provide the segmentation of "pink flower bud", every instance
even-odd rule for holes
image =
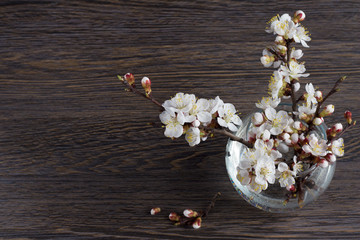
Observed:
[[[252,121],[255,126],[259,126],[260,125],[264,122],[264,118],[262,113],[257,112],[253,115],[252,120]]]
[[[330,153],[328,153],[325,157],[325,159],[332,163],[336,161],[336,156],[334,154]]]
[[[294,90],[294,92],[297,92],[300,88],[300,84],[301,83],[297,82],[293,84]]]
[[[329,162],[325,159],[321,159],[319,163],[319,166],[323,168],[327,168],[329,166]]]
[[[157,208],[152,208],[150,212],[152,214],[150,215],[154,215],[162,211],[161,210],[158,206]]]
[[[321,102],[323,98],[322,97],[322,92],[320,91],[316,91],[314,95],[318,102]]]
[[[279,143],[278,148],[277,146],[277,150],[281,152],[282,153],[287,153],[289,151],[289,147],[285,144],[283,143]]]
[[[304,12],[301,10],[299,10],[295,12],[294,16],[293,21],[296,23],[300,22],[304,20],[306,16]]]
[[[352,122],[352,113],[351,112],[347,110],[346,112],[345,110],[344,116],[347,121],[348,124],[351,124]]]
[[[299,137],[298,133],[293,133],[291,136],[291,140],[293,144],[294,144],[298,143],[299,139]]]
[[[273,56],[263,55],[260,59],[261,63],[265,66],[263,67],[270,67],[275,60],[275,57]]]
[[[262,140],[264,141],[268,141],[269,140],[271,135],[269,131],[267,130],[265,130],[262,136]]]
[[[275,43],[279,45],[284,45],[286,43],[284,37],[278,35],[275,39]]]
[[[333,131],[337,133],[341,132],[342,130],[343,132],[343,125],[340,123],[336,123],[332,128]]]
[[[310,153],[311,151],[311,149],[309,145],[304,145],[302,148],[305,153]]]
[[[193,127],[199,127],[200,125],[200,121],[198,120],[196,120],[192,122]]]
[[[287,51],[287,47],[282,45],[278,45],[276,46],[278,50],[278,51],[280,54],[281,55],[286,55]]]
[[[135,79],[133,74],[132,73],[128,73],[124,75],[124,79],[131,85],[133,85],[135,83]]]
[[[321,116],[320,118],[316,118],[313,120],[313,124],[317,126],[323,123],[324,121],[324,120]]]
[[[201,223],[202,221],[201,217],[197,217],[193,223],[192,226],[194,229],[199,229],[201,227]]]
[[[304,142],[306,139],[305,135],[302,133],[299,137],[300,141]]]
[[[172,221],[179,221],[180,219],[180,217],[177,213],[173,212],[169,214],[169,219]]]
[[[302,128],[303,124],[299,121],[295,121],[293,124],[293,127],[297,130],[302,130]]]
[[[327,105],[319,115],[321,116],[319,117],[325,117],[331,115],[334,111],[334,105],[330,104],[331,105]]]
[[[282,136],[283,140],[291,139],[290,138],[290,134],[286,133],[283,133]]]
[[[292,192],[296,190],[295,186],[293,185],[288,185],[287,187],[286,185],[286,189],[289,191],[293,191]]]
[[[199,216],[198,215],[198,213],[197,212],[190,209],[185,209],[183,213],[184,216],[190,218]]]
[[[151,82],[149,78],[147,77],[143,77],[143,79],[141,81],[142,86],[145,90],[146,95],[147,95],[148,97],[151,92]]]

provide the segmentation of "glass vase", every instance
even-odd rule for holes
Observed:
[[[287,199],[286,194],[290,192],[281,186],[277,180],[276,180],[274,184],[269,184],[268,188],[258,193],[249,190],[247,186],[243,186],[237,178],[237,168],[242,157],[247,148],[246,146],[236,141],[229,140],[227,144],[225,161],[228,174],[231,182],[236,190],[247,202],[256,207],[265,211],[274,212],[283,212],[292,211],[301,208],[317,199],[326,189],[329,185],[332,179],[336,167],[336,163],[330,164],[327,168],[316,167],[307,180],[315,184],[310,187],[305,186],[305,189],[303,197],[303,201],[301,205],[298,204],[298,198],[291,198],[285,205],[285,200]],[[252,125],[251,120],[254,112],[243,119],[243,126],[237,131],[236,135],[244,139],[248,140],[248,133]],[[326,128],[325,123],[316,127],[315,134],[324,139],[326,138]]]

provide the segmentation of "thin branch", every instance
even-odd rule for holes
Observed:
[[[206,127],[202,128],[206,131],[221,134],[227,136],[231,139],[235,141],[237,141],[243,144],[249,148],[253,148],[253,144],[235,135],[230,132],[229,132],[224,129],[218,129]]]
[[[284,56],[279,55],[277,52],[270,48],[267,48],[268,51],[274,55],[279,59],[284,62],[286,61],[284,57]]]
[[[127,90],[134,93],[139,95],[149,100],[155,104],[155,105],[159,106],[161,111],[163,111],[165,110],[163,106],[155,99],[150,95],[151,96],[147,96],[145,93],[141,92],[135,88],[136,87],[130,84],[125,80],[118,76],[119,80],[125,85]]]
[[[290,81],[291,92],[292,108],[292,112],[295,112],[296,110],[296,105],[297,101],[295,96],[294,85],[292,81]],[[286,64],[289,69],[290,67],[290,63],[291,59],[290,57],[291,53],[291,49],[290,47],[292,40],[287,40],[286,43],[287,52],[286,55]],[[293,118],[295,117],[294,113],[293,115],[292,113]]]
[[[203,213],[202,216],[204,218],[206,218],[211,209],[214,208],[216,200],[221,196],[221,193],[219,192],[217,192],[212,199],[210,203]]]

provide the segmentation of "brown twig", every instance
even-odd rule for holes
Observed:
[[[229,132],[224,129],[218,129],[206,127],[203,127],[204,130],[209,132],[218,133],[227,136],[232,140],[237,141],[243,144],[249,148],[253,148],[253,144],[235,135],[230,132]]]
[[[267,48],[268,51],[274,55],[280,60],[284,62],[286,61],[284,57],[284,56],[279,55],[277,52],[270,48]]]
[[[130,84],[120,76],[118,75],[119,80],[125,85],[127,90],[134,93],[139,95],[149,100],[155,104],[155,105],[159,106],[161,111],[163,111],[165,110],[163,106],[155,99],[151,96],[151,94],[148,96],[144,93],[136,89],[135,85],[132,85]]]
[[[297,101],[295,96],[294,85],[293,81],[290,81],[291,93],[292,107],[292,111],[295,112],[296,110],[296,105]],[[286,55],[286,64],[289,69],[290,69],[290,63],[291,59],[290,57],[291,53],[291,49],[290,47],[292,40],[287,40],[286,43],[287,52]],[[294,120],[295,115],[293,113],[292,115]]]
[[[206,218],[211,209],[214,208],[216,200],[221,196],[221,193],[219,192],[217,192],[212,199],[210,203],[203,213],[202,213],[201,217]]]

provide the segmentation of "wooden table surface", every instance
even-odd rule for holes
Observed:
[[[171,140],[163,136],[156,106],[124,90],[115,75],[133,71],[138,82],[144,76],[151,78],[154,96],[162,102],[180,91],[195,94],[199,97],[213,98],[218,95],[226,102],[231,102],[245,115],[255,109],[254,103],[266,94],[267,83],[273,70],[262,67],[259,60],[263,48],[273,41],[274,36],[263,31],[267,21],[276,14],[291,13],[300,8],[308,15],[304,24],[311,33],[310,49],[304,49],[307,70],[311,75],[308,79],[326,93],[342,74],[350,76],[342,86],[342,91],[329,101],[335,104],[336,112],[329,122],[342,121],[342,112],[350,108],[355,119],[359,119],[360,97],[360,26],[360,1],[307,1],[289,2],[212,0],[208,1],[107,1],[62,1],[0,1],[0,120],[0,238],[11,239],[251,239],[264,237],[270,239],[331,239],[359,238],[360,232],[360,137],[358,127],[345,136],[346,155],[338,161],[337,169],[330,187],[316,202],[299,211],[283,214],[268,213],[252,207],[237,194],[229,181],[224,162],[226,137],[219,136],[190,149],[184,139]],[[223,194],[199,230],[173,226],[167,217],[170,211],[181,211],[186,208],[203,209],[218,190]],[[149,214],[150,209],[157,206],[164,210],[154,217]]]

